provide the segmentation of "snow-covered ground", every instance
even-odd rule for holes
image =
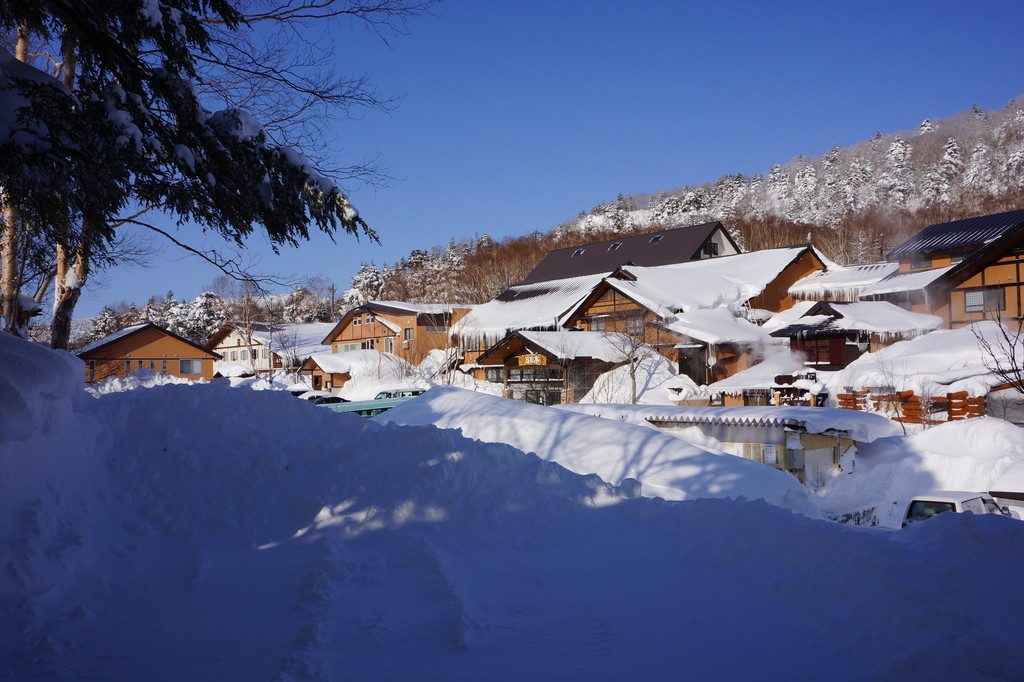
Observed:
[[[637,424],[510,402],[466,390],[434,389],[383,417],[462,427],[463,431],[404,425],[331,412],[273,390],[245,390],[222,381],[85,392],[78,359],[0,335],[0,652],[0,679],[207,680],[732,679],[787,680],[1018,679],[1024,667],[1024,623],[1021,619],[1024,523],[995,515],[945,514],[902,531],[842,525],[795,512],[794,498],[810,499],[769,469],[683,442]],[[879,440],[871,468],[882,486],[887,463],[930,473],[937,484],[983,481],[974,464],[953,458],[956,450],[997,452],[1019,461],[1024,441],[1020,429],[989,419]],[[642,452],[654,466],[608,468],[616,445],[625,457]],[[679,500],[638,496],[631,476],[673,492]],[[977,457],[994,476],[1005,462]],[[584,469],[602,467],[608,482]]]

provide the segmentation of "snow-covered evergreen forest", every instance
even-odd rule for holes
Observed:
[[[549,230],[497,241],[487,236],[451,241],[447,246],[415,250],[395,265],[364,264],[354,278],[345,299],[355,302],[378,298],[418,301],[483,302],[524,277],[548,250],[630,233],[721,220],[747,251],[810,241],[841,264],[882,261],[887,251],[929,224],[1024,206],[1024,97],[1017,97],[1000,110],[982,110],[976,106],[948,118],[923,120],[915,130],[876,135],[847,147],[834,146],[818,158],[801,155],[759,173],[728,175],[703,184],[629,196],[621,195]]]
[[[223,322],[311,322],[336,320],[348,309],[369,300],[401,300],[417,302],[482,303],[523,278],[550,249],[632,233],[720,220],[747,251],[810,242],[842,264],[882,261],[887,251],[930,223],[1024,207],[1024,98],[1014,98],[1001,110],[987,111],[975,107],[948,118],[923,121],[915,130],[875,136],[848,147],[834,146],[819,158],[800,155],[787,162],[775,164],[763,174],[732,174],[707,183],[644,194],[623,196],[585,211],[550,230],[496,241],[486,234],[449,241],[448,245],[413,250],[396,264],[364,263],[346,288],[335,290],[328,281],[311,281],[286,294],[271,296],[223,284],[191,301],[177,301],[172,294],[153,298],[143,307],[122,303],[110,305],[77,336],[77,345],[138,322],[153,321],[187,338],[203,343]],[[45,339],[46,328],[33,330]]]

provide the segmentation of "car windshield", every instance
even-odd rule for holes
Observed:
[[[997,503],[993,500],[989,498],[983,498],[983,503],[985,507],[987,513],[994,513],[1003,514],[1002,510]]]
[[[907,518],[916,519],[920,519],[927,518],[936,514],[955,511],[955,507],[954,503],[950,502],[915,500],[911,504],[907,514]]]

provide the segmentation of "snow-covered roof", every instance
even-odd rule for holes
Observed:
[[[862,331],[882,335],[919,335],[939,328],[943,321],[939,316],[908,311],[886,301],[824,302],[816,304],[803,316],[784,327],[770,333],[774,336],[793,336],[811,333]]]
[[[315,353],[329,352],[330,347],[320,343],[324,338],[334,327],[336,323],[283,323],[265,324],[261,323],[253,326],[252,338],[276,353],[292,355],[298,358],[306,357]]]
[[[316,353],[309,356],[307,361],[314,363],[322,370],[327,373],[334,374],[348,374],[351,368],[351,361],[349,357],[349,353]]]
[[[113,342],[137,332],[143,328],[153,324],[149,322],[145,322],[129,326],[91,342],[75,351],[76,355],[82,355],[102,346]]]
[[[812,307],[816,305],[817,301],[798,301],[792,307],[774,314],[762,324],[762,329],[767,332],[771,332],[789,325],[799,318],[803,317]]]
[[[559,359],[570,360],[581,358],[591,358],[611,363],[625,362],[630,351],[620,343],[616,343],[616,336],[601,332],[569,331],[519,331],[519,336],[528,343],[534,345]]]
[[[789,288],[788,293],[795,298],[817,300],[839,298],[849,300],[856,299],[866,288],[875,284],[898,270],[898,263],[884,262],[846,266],[834,266],[825,271],[816,272],[799,280]]]
[[[563,315],[588,295],[607,273],[602,274],[511,286],[490,302],[475,307],[453,327],[452,332],[467,340],[482,340],[489,345],[495,343],[512,331],[526,329],[549,329],[557,327]]]
[[[159,326],[152,322],[142,322],[125,328],[107,335],[84,346],[74,351],[76,355],[81,356],[96,350],[104,346],[148,328],[153,328],[167,336],[196,349],[213,358],[220,358],[219,354]]]
[[[652,267],[625,266],[621,269],[634,280],[610,277],[605,280],[611,287],[663,317],[700,308],[728,307],[736,310],[758,294],[809,247],[801,246],[772,249],[672,265]]]
[[[786,426],[812,433],[840,432],[859,442],[871,442],[879,438],[900,435],[901,429],[888,418],[877,414],[837,408],[790,406],[737,407],[702,407],[680,406],[667,407],[659,406],[655,408],[646,406],[640,409],[650,413],[648,419],[654,422],[713,423]]]
[[[906,292],[922,290],[938,278],[945,274],[955,266],[949,266],[935,269],[904,273],[895,273],[864,289],[860,294],[861,298],[892,293]]]
[[[401,301],[379,300],[372,300],[363,305],[371,309],[375,307],[380,308],[387,308],[412,314],[436,314],[451,313],[456,308],[467,308],[472,306],[466,305],[456,305],[449,303],[422,303]]]
[[[770,341],[768,334],[764,329],[744,319],[736,317],[728,308],[708,308],[706,309],[697,309],[678,315],[663,326],[669,330],[709,344],[720,344],[729,343],[755,345]]]
[[[721,393],[733,395],[741,394],[745,390],[764,388],[775,385],[775,378],[779,375],[792,374],[806,369],[802,361],[787,350],[770,357],[759,363],[722,380],[707,385],[707,392],[716,394]]]

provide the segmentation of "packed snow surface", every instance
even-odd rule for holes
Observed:
[[[898,342],[873,353],[864,354],[849,365],[831,376],[829,383],[834,395],[850,388],[861,390],[866,388],[891,386],[897,391],[913,390],[918,396],[943,396],[949,393],[965,391],[974,396],[986,395],[990,389],[1005,381],[991,371],[992,366],[1010,368],[1021,359],[1016,357],[1011,346],[1006,343],[1005,329],[996,321],[982,321],[963,328],[949,330],[941,329],[907,341]],[[989,351],[985,350],[980,340],[989,343]]]
[[[83,367],[76,358],[0,334],[0,678],[88,680],[300,680],[747,679],[770,680],[1018,679],[1024,667],[1024,625],[1019,617],[1024,524],[998,515],[945,514],[902,531],[849,527],[795,513],[762,500],[734,498],[727,492],[784,490],[757,468],[681,443],[673,489],[689,491],[687,502],[636,497],[633,484],[615,485],[562,467],[584,462],[595,430],[635,466],[638,453],[665,452],[656,430],[537,406],[547,437],[528,419],[517,419],[531,443],[554,445],[552,462],[507,444],[475,440],[450,429],[381,423],[312,406],[281,391],[234,388],[226,381],[89,393],[82,390]],[[464,390],[414,397],[436,422],[474,421]],[[1006,426],[1004,436],[1018,448],[1022,437]]]
[[[609,420],[457,389],[439,387],[419,399],[405,403],[377,418],[383,421],[408,425],[432,424],[441,427],[461,429],[463,435],[484,441],[505,443],[561,465],[580,474],[596,474],[612,485],[632,484],[628,479],[639,481],[644,494],[678,500],[702,497],[760,498],[799,512],[813,513],[808,504],[806,492],[791,475],[737,457],[714,454],[649,427]],[[661,412],[670,408],[659,406],[640,408]]]

